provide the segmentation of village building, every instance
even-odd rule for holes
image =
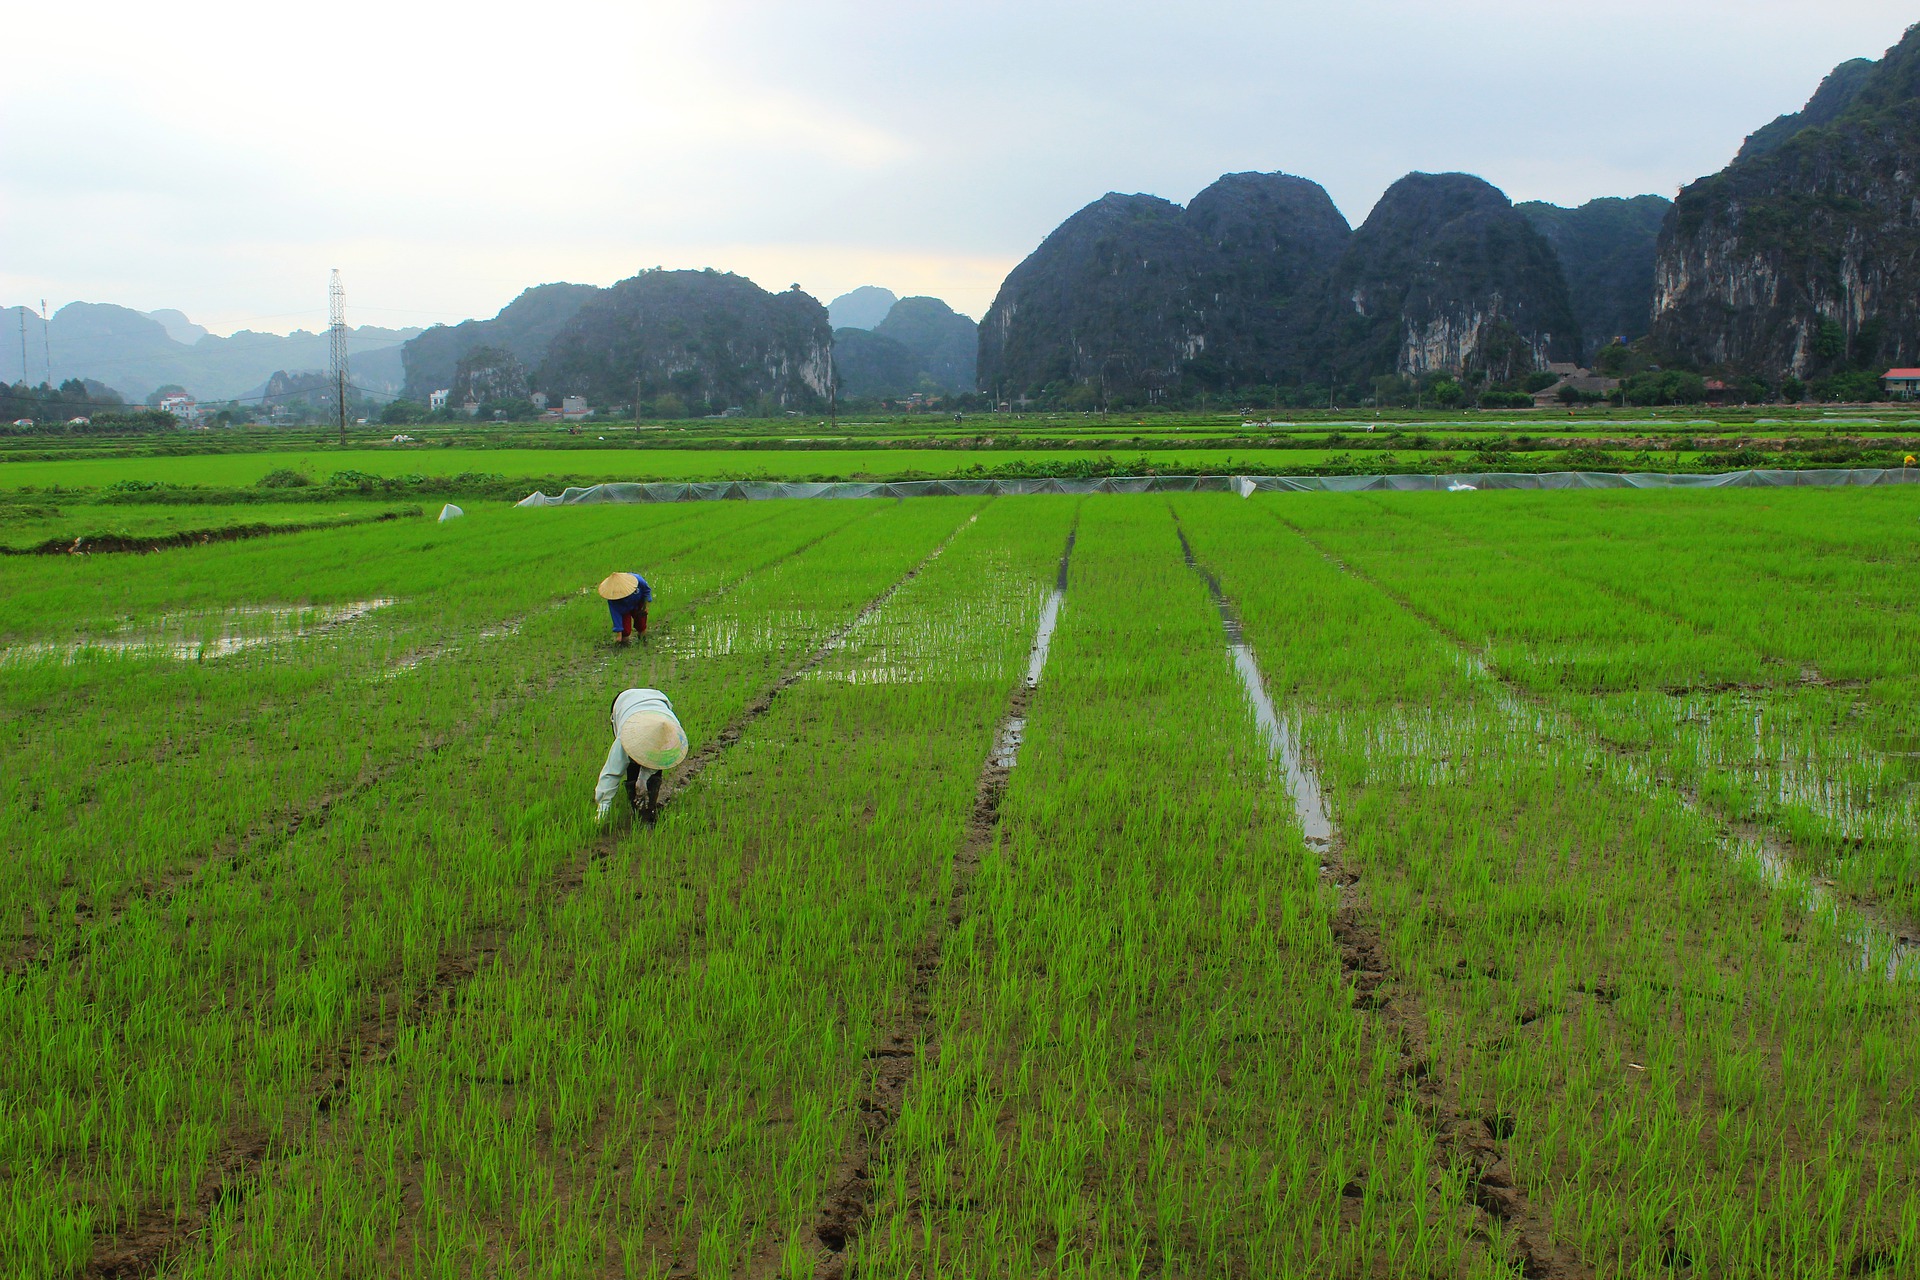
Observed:
[[[1883,387],[1890,397],[1906,400],[1913,399],[1920,390],[1920,368],[1892,368],[1883,375]]]

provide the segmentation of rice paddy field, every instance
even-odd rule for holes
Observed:
[[[31,1277],[1902,1277],[1920,1274],[1920,491],[1880,489],[1115,496],[484,509],[445,525],[417,516],[134,554],[0,558],[0,844],[13,853],[0,898],[0,1275]],[[615,693],[642,684],[668,692],[693,741],[654,825],[596,822],[591,797]],[[589,583],[635,567],[656,589],[647,640],[620,649]]]

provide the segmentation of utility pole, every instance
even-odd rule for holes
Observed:
[[[42,298],[41,303],[41,316],[43,324],[43,353],[45,361],[46,385],[51,386],[50,331],[46,299]],[[23,360],[23,374],[24,372],[24,358]]]
[[[330,349],[332,372],[336,395],[340,441],[343,448],[347,443],[346,418],[346,396],[348,377],[347,327],[345,318],[344,289],[338,268],[332,270],[329,291]]]
[[[833,341],[830,332],[827,350],[828,358],[829,403],[830,413],[830,430],[837,432],[837,379],[835,370]]]
[[[20,381],[23,386],[29,385],[29,378],[27,358],[27,342],[25,322],[28,309],[23,305],[19,307],[19,328],[21,359],[21,374]]]

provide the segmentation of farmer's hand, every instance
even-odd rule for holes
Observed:
[[[595,815],[596,822],[604,823],[610,820],[612,813],[612,801],[609,799],[596,802]]]

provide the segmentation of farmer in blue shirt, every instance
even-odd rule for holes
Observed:
[[[608,602],[614,633],[619,643],[626,644],[635,630],[644,638],[648,624],[647,608],[651,598],[651,588],[644,578],[634,572],[615,572],[598,583],[597,593]]]

